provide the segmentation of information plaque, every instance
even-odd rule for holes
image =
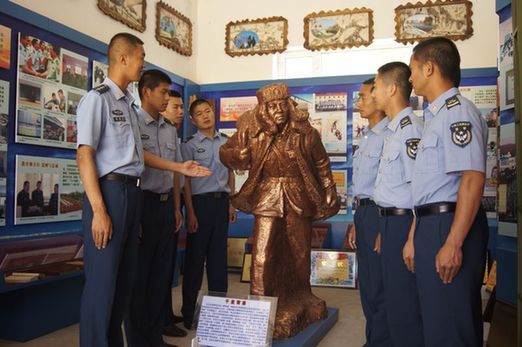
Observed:
[[[273,330],[277,305],[277,298],[243,295],[205,294],[201,293],[198,299],[199,309],[196,337],[193,341],[192,346],[214,346],[218,347],[239,346],[271,346]]]

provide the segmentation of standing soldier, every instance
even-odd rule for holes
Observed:
[[[438,37],[421,42],[414,48],[410,63],[412,74],[410,79],[416,94],[424,96],[430,104],[424,113],[425,123],[412,178],[412,185],[417,223],[413,242],[411,237],[405,250],[405,262],[411,271],[415,270],[419,294],[426,346],[483,346],[483,328],[480,293],[484,272],[488,230],[486,215],[481,203],[485,179],[487,135],[487,125],[478,109],[468,100],[460,95],[457,88],[460,82],[460,55],[454,43],[448,39]]]
[[[202,99],[197,99],[190,106],[190,117],[198,131],[183,142],[181,148],[183,158],[196,161],[202,165],[211,168],[213,175],[209,177],[191,179],[187,178],[184,186],[187,226],[188,231],[182,292],[183,298],[182,314],[184,321],[184,325],[187,329],[191,329],[198,293],[201,287],[205,265],[207,274],[208,290],[216,292],[226,292],[228,288],[227,253],[228,225],[236,220],[235,210],[230,204],[228,195],[234,192],[234,174],[221,163],[219,152],[220,148],[228,139],[226,135],[217,132],[215,128],[215,115],[209,103]]]
[[[376,108],[375,102],[371,94],[374,82],[373,78],[364,82],[360,89],[357,104],[362,118],[367,119],[370,127],[364,129],[360,146],[355,152],[353,158],[353,184],[352,189],[357,206],[354,218],[355,227],[350,230],[349,239],[351,246],[356,248],[361,301],[366,321],[366,346],[391,346],[390,338],[386,319],[385,302],[382,279],[381,257],[377,250],[375,243],[379,229],[379,215],[374,198],[374,187],[383,146],[385,136],[389,134],[388,124],[389,120],[384,113]]]
[[[410,71],[406,64],[399,62],[393,62],[381,66],[375,79],[373,94],[378,109],[383,110],[390,120],[387,126],[391,134],[385,138],[383,150],[375,185],[374,198],[379,207],[380,223],[378,241],[383,245],[381,253],[386,314],[391,339],[393,346],[410,347],[423,347],[423,336],[415,278],[414,274],[410,273],[404,264],[402,254],[410,229],[414,222],[411,180],[417,145],[422,131],[422,121],[416,116],[408,105],[412,88],[409,81]]]
[[[85,191],[82,220],[84,233],[85,282],[81,305],[80,322],[80,346],[85,347],[123,346],[122,321],[128,310],[136,265],[138,226],[141,213],[141,199],[140,178],[146,161],[148,166],[180,172],[189,175],[210,175],[209,171],[192,162],[178,163],[167,161],[150,154],[144,154],[138,128],[136,111],[132,108],[133,99],[125,89],[130,82],[139,80],[144,64],[145,53],[142,40],[128,33],[118,33],[111,39],[108,50],[109,68],[108,76],[101,85],[88,92],[80,101],[77,114],[78,129],[77,160],[80,175]]]
[[[130,347],[151,346],[172,346],[163,342],[162,336],[164,319],[165,302],[172,279],[172,269],[170,263],[173,252],[173,239],[181,227],[182,217],[180,210],[180,191],[178,175],[171,172],[146,167],[141,178],[143,212],[141,220],[141,241],[138,247],[138,262],[129,318],[126,322],[127,343]],[[144,151],[165,159],[178,162],[182,161],[175,128],[165,122],[160,113],[166,109],[168,103],[171,80],[166,74],[158,70],[148,70],[143,73],[138,85],[138,90],[142,104],[138,112],[138,123]]]

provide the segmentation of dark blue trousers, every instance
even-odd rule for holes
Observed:
[[[403,248],[407,240],[413,218],[413,214],[404,216],[395,216],[379,217],[381,237],[381,254],[386,313],[389,330],[393,346],[398,347],[424,347],[423,336],[423,326],[421,318],[415,275],[408,270],[403,260],[402,254]]]
[[[162,203],[157,195],[143,191],[143,212],[141,220],[142,234],[141,241],[138,246],[138,261],[135,281],[129,316],[125,323],[126,336],[129,347],[142,347],[157,346],[162,343],[162,332],[164,324],[166,295],[170,284],[171,263],[173,248],[172,240],[175,233],[174,222],[174,210],[172,197]]]
[[[380,254],[374,251],[375,240],[379,230],[379,217],[377,207],[368,205],[369,206],[359,206],[356,211],[354,217],[354,221],[356,229],[357,257],[359,289],[363,311],[366,319],[366,342],[365,347],[384,346],[392,346],[388,329],[386,317],[381,258]]]
[[[205,265],[209,291],[220,292],[226,292],[228,288],[227,269],[227,246],[229,211],[229,199],[227,195],[217,198],[211,196],[193,195],[192,200],[199,226],[197,233],[188,233],[182,289],[183,299],[182,314],[185,319],[193,319],[198,293],[201,288]]]
[[[170,265],[171,268],[169,282],[169,286],[167,289],[167,296],[165,302],[165,311],[164,326],[169,326],[174,324],[173,300],[172,299],[172,284],[177,263],[177,250],[179,234],[182,231],[180,230],[173,234],[172,240],[173,248],[172,257]],[[183,206],[183,195],[181,195],[180,200],[181,206]],[[173,227],[175,230],[175,225],[177,222],[176,220]]]
[[[435,268],[435,259],[438,252],[445,242],[449,233],[455,213],[446,213],[422,217],[418,217],[415,235],[415,266],[422,317],[424,324],[425,346],[430,347],[440,346],[451,347],[475,347],[483,345],[483,336],[482,305],[480,292],[484,275],[488,228],[486,214],[481,206],[462,247],[463,255],[463,261],[462,266],[451,284],[443,284]]]
[[[121,325],[129,307],[136,264],[139,219],[141,214],[141,189],[118,181],[101,181],[100,186],[104,202],[112,223],[112,238],[105,249],[98,250],[95,246],[92,237],[91,226],[93,214],[88,198],[84,195],[83,213],[85,282],[81,303],[80,324],[80,346],[85,347],[124,347]]]

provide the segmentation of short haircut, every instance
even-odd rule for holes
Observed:
[[[146,88],[153,89],[157,87],[162,83],[166,83],[170,86],[172,82],[169,76],[165,73],[159,70],[155,69],[151,69],[144,72],[141,77],[138,84],[138,92],[141,100],[143,96],[143,89]]]
[[[144,45],[143,41],[134,35],[127,33],[118,33],[111,38],[108,48],[108,53],[107,53],[109,60],[109,65],[116,62],[113,60],[115,59],[114,55],[117,49],[117,48],[121,48],[123,44],[125,51],[128,46],[135,47],[139,45]]]
[[[203,99],[197,99],[193,102],[192,102],[189,108],[189,113],[192,118],[194,111],[195,113],[195,108],[199,106],[199,105],[206,104],[210,106],[210,104],[207,100]]]
[[[41,181],[37,181],[37,185],[43,183]]]
[[[391,62],[382,66],[378,69],[378,73],[383,80],[387,84],[391,83],[395,83],[399,91],[401,96],[405,101],[409,101],[412,89],[412,86],[409,80],[411,74],[411,70],[405,63],[401,62]]]
[[[459,86],[461,77],[460,64],[460,55],[454,42],[444,37],[436,37],[428,39],[422,41],[413,48],[413,58],[421,63],[431,62],[437,66],[443,78],[452,82],[455,87]]]
[[[30,182],[26,180],[27,181],[24,181],[23,185],[25,186],[26,185],[30,183]]]
[[[366,80],[361,84],[366,85],[372,85],[374,84],[375,78],[371,78]]]
[[[181,94],[178,91],[174,90],[171,89],[169,92],[169,96],[172,97],[177,97],[182,98]]]

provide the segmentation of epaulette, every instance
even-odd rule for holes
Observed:
[[[110,90],[109,86],[108,86],[104,84],[100,84],[100,85],[92,89],[99,94],[102,94]]]
[[[164,121],[168,124],[174,127],[176,127],[175,123],[173,122],[169,119],[165,117],[163,117]]]
[[[229,138],[229,136],[227,134],[219,132],[219,135],[225,137],[225,138]]]
[[[409,116],[404,117],[400,122],[400,125],[401,129],[407,126],[412,124],[412,122]]]
[[[195,137],[192,135],[187,138],[183,140],[183,143],[186,143]]]
[[[134,111],[138,111],[140,107],[134,102],[132,102],[131,106],[136,110]]]
[[[447,109],[450,109],[455,106],[460,105],[460,102],[457,96],[458,95],[455,95],[451,97],[447,99],[446,99],[445,103],[447,107]]]

